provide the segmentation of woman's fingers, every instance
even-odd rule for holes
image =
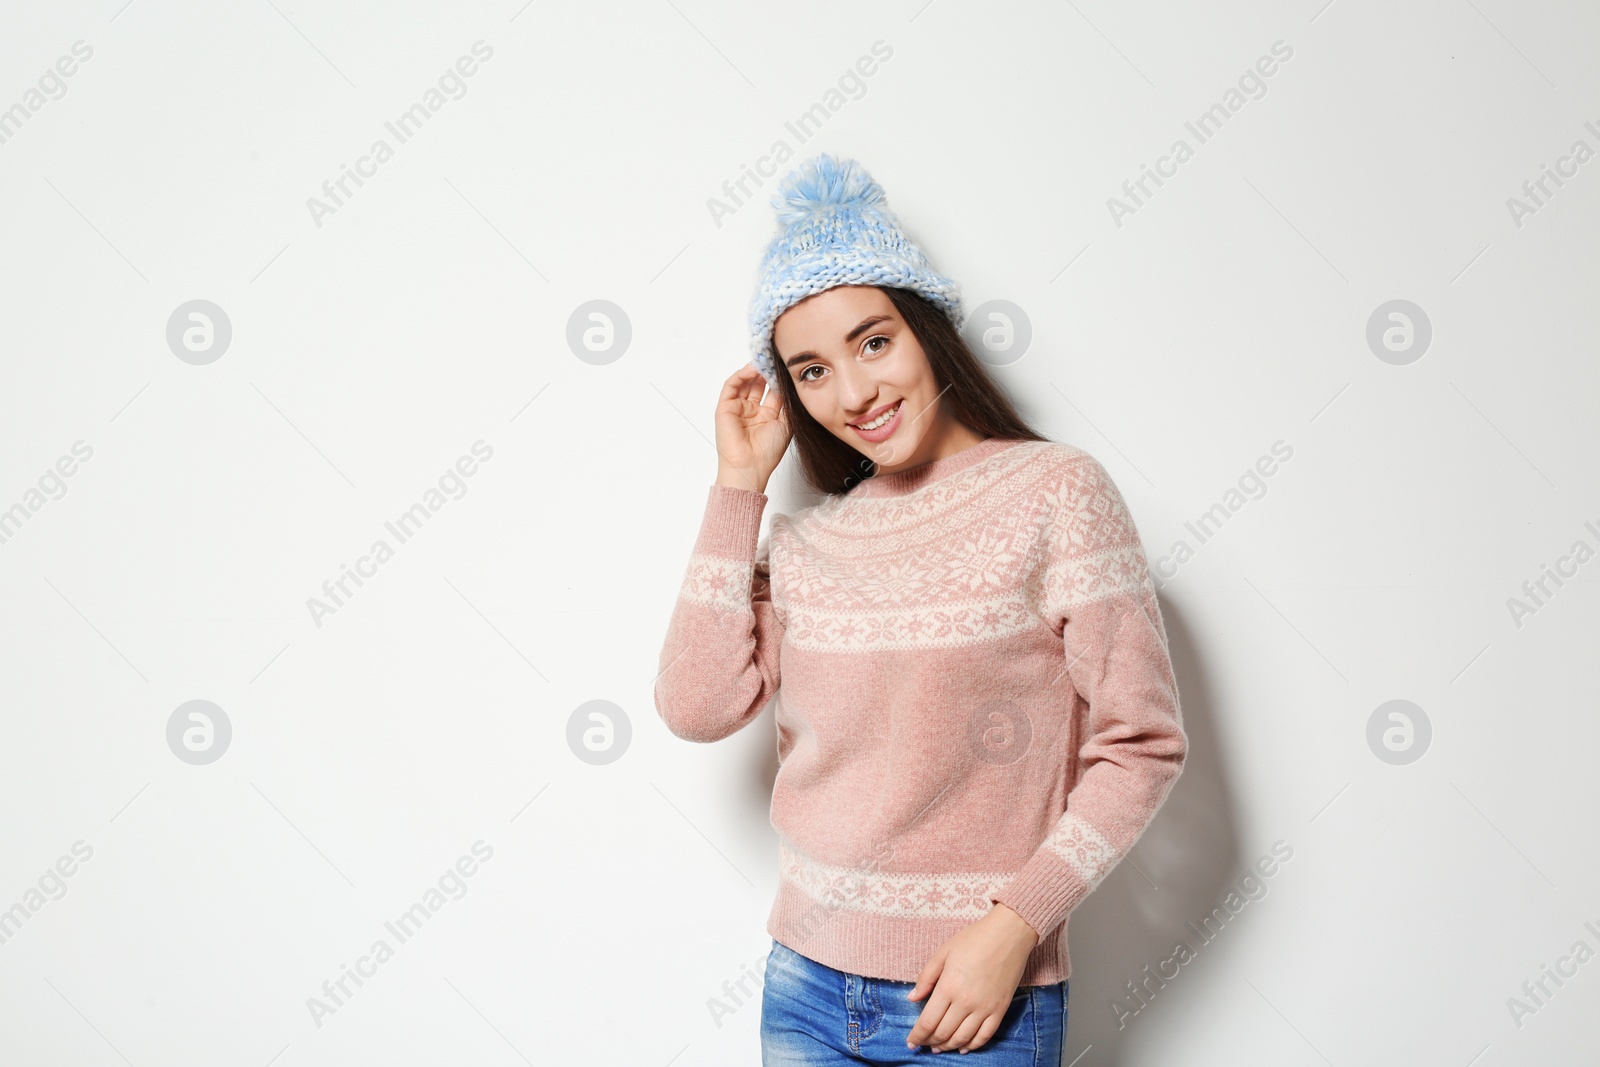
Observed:
[[[786,434],[789,429],[789,423],[786,399],[781,388],[777,384],[767,385],[766,394],[761,403],[762,412],[765,417],[780,425]]]
[[[967,1048],[981,1048],[991,1039],[1003,1021],[1004,1012],[989,1015],[971,1042],[968,1043]]]
[[[914,1047],[925,1045],[932,1047],[940,1043],[938,1036],[940,1028],[952,1016],[954,1009],[950,1001],[936,986],[929,996],[923,1011],[908,1036],[908,1041]]]
[[[952,1039],[957,1031],[966,1020],[961,1010],[952,1004],[944,1015],[927,1040],[928,1047],[943,1050],[954,1046]]]
[[[715,413],[716,431],[715,446],[721,458],[722,465],[739,469],[758,468],[769,473],[787,443],[786,439],[774,439],[774,411],[781,413],[781,396],[763,398],[762,391],[768,384],[751,360],[725,379]],[[768,391],[777,395],[778,390],[773,388]]]
[[[964,1048],[977,1033],[986,1016],[978,1012],[974,1012],[968,1016],[942,1046],[946,1051]]]
[[[792,436],[785,399],[780,388],[770,384],[751,360],[725,379],[715,411],[716,436],[715,445],[721,459],[720,467],[759,472],[765,478],[775,469]]]
[[[759,378],[759,374],[752,365],[748,364],[725,379],[717,406],[718,418],[727,417],[733,420],[732,425],[747,433],[751,416],[751,374]]]
[[[752,362],[745,365],[737,370],[725,380],[720,399],[724,401],[733,400],[742,400],[750,398],[752,379],[760,379],[760,374]]]
[[[725,383],[719,409],[734,414],[739,428],[747,433],[758,426],[771,422],[778,422],[786,433],[789,429],[783,394],[779,387],[769,384],[752,362],[737,370]]]

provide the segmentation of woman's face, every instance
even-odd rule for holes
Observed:
[[[780,363],[786,367],[806,411],[831,433],[874,461],[880,474],[925,461],[933,443],[946,432],[952,421],[940,417],[935,379],[924,350],[885,292],[872,286],[838,286],[813,295],[787,309],[775,322],[773,340]],[[861,425],[881,423],[868,430]]]

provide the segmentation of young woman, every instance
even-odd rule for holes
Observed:
[[[901,230],[876,183],[853,161],[822,155],[784,179],[777,200],[781,230],[766,253],[751,318],[753,361],[725,380],[715,413],[718,470],[662,650],[654,703],[674,735],[715,742],[751,722],[775,694],[778,766],[770,815],[780,840],[780,887],[769,918],[761,1029],[764,1064],[908,1064],[921,1050],[974,1052],[981,1063],[1057,1066],[1064,1046],[1068,987],[1067,918],[1135,843],[1179,776],[1188,749],[1161,616],[1135,526],[1111,477],[1087,451],[1050,441],[1029,428],[960,337],[960,295]],[[758,538],[769,478],[792,440],[820,504],[773,518],[767,540]]]

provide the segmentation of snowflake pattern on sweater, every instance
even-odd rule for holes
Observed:
[[[876,477],[791,515],[773,515],[766,539],[759,536],[766,495],[714,484],[663,645],[654,702],[664,722],[679,737],[707,743],[730,735],[774,704],[779,762],[770,818],[779,838],[779,889],[767,928],[782,944],[846,972],[911,982],[940,943],[1000,902],[1016,910],[1040,936],[1021,981],[1037,985],[1069,976],[1065,920],[1127,853],[1164,801],[1188,752],[1163,622],[1136,528],[1118,488],[1094,456],[1069,444],[991,439],[912,470]]]

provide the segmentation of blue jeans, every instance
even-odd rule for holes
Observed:
[[[915,984],[849,974],[814,961],[774,940],[765,968],[760,1031],[763,1067],[822,1067],[826,1065],[890,1065],[925,1064],[935,1055],[926,1044],[912,1051],[905,1042],[928,1000],[908,1001],[906,997]],[[1000,1026],[984,1045],[964,1056],[954,1050],[942,1054],[951,1062],[998,1067],[1060,1067],[1066,1026],[1068,981],[1018,987]]]

